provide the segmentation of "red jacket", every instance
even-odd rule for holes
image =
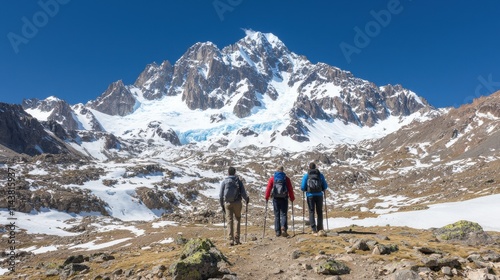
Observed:
[[[288,191],[289,198],[292,202],[296,199],[295,198],[291,181],[287,175],[286,178],[286,184]],[[267,186],[265,196],[266,202],[270,198],[274,182],[274,176],[272,176],[269,180]]]

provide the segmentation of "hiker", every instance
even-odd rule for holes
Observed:
[[[306,193],[308,207],[309,213],[309,219],[311,228],[313,234],[317,235],[318,231],[323,230],[323,193],[328,187],[328,186],[323,174],[319,172],[314,162],[309,163],[309,170],[303,177],[301,185],[301,190]],[[315,220],[315,211],[317,215],[317,223]]]
[[[287,175],[284,172],[283,166],[280,166],[274,174],[268,181],[265,196],[266,204],[272,194],[273,200],[273,205],[275,218],[274,225],[277,237],[281,236],[286,237],[288,236],[287,232],[288,226],[287,222],[288,200],[289,199],[293,202],[295,198],[291,181]]]
[[[246,201],[247,205],[249,202],[249,198],[243,185],[239,177],[235,175],[236,171],[235,167],[228,167],[228,177],[224,179],[221,183],[220,195],[219,196],[220,200],[220,204],[225,215],[228,221],[229,229],[228,237],[230,246],[240,244],[240,224],[242,208],[242,198]],[[234,217],[236,220],[236,233],[234,233]]]

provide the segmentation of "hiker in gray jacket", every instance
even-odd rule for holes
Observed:
[[[239,177],[235,175],[236,171],[234,167],[228,167],[228,176],[221,183],[221,187],[219,196],[220,202],[222,209],[225,214],[228,221],[229,228],[228,237],[229,241],[229,245],[234,245],[241,244],[240,239],[240,226],[242,207],[242,197],[248,205],[249,198],[243,185]],[[234,217],[236,220],[236,234],[234,234]]]

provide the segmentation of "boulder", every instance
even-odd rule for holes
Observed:
[[[315,272],[319,274],[328,275],[341,275],[348,274],[350,273],[350,269],[348,266],[341,262],[337,261],[333,259],[327,259],[319,264],[316,268],[315,266]]]
[[[174,280],[192,280],[214,278],[219,278],[223,276],[224,272],[220,271],[219,267],[223,266],[225,263],[229,263],[227,259],[215,246],[209,239],[203,239],[199,238],[190,240],[185,246],[181,254],[180,259],[171,265],[169,270]]]
[[[463,243],[467,245],[485,245],[494,243],[494,241],[483,229],[478,223],[462,220],[455,223],[445,226],[434,231],[436,238],[441,241],[458,242]]]

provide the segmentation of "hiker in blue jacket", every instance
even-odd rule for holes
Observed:
[[[312,233],[317,235],[318,231],[323,230],[323,193],[328,187],[328,186],[323,174],[319,172],[314,162],[309,163],[309,170],[303,177],[301,185],[301,190],[306,193],[307,201],[309,212],[309,219]],[[315,211],[317,215],[317,223],[315,220]]]

